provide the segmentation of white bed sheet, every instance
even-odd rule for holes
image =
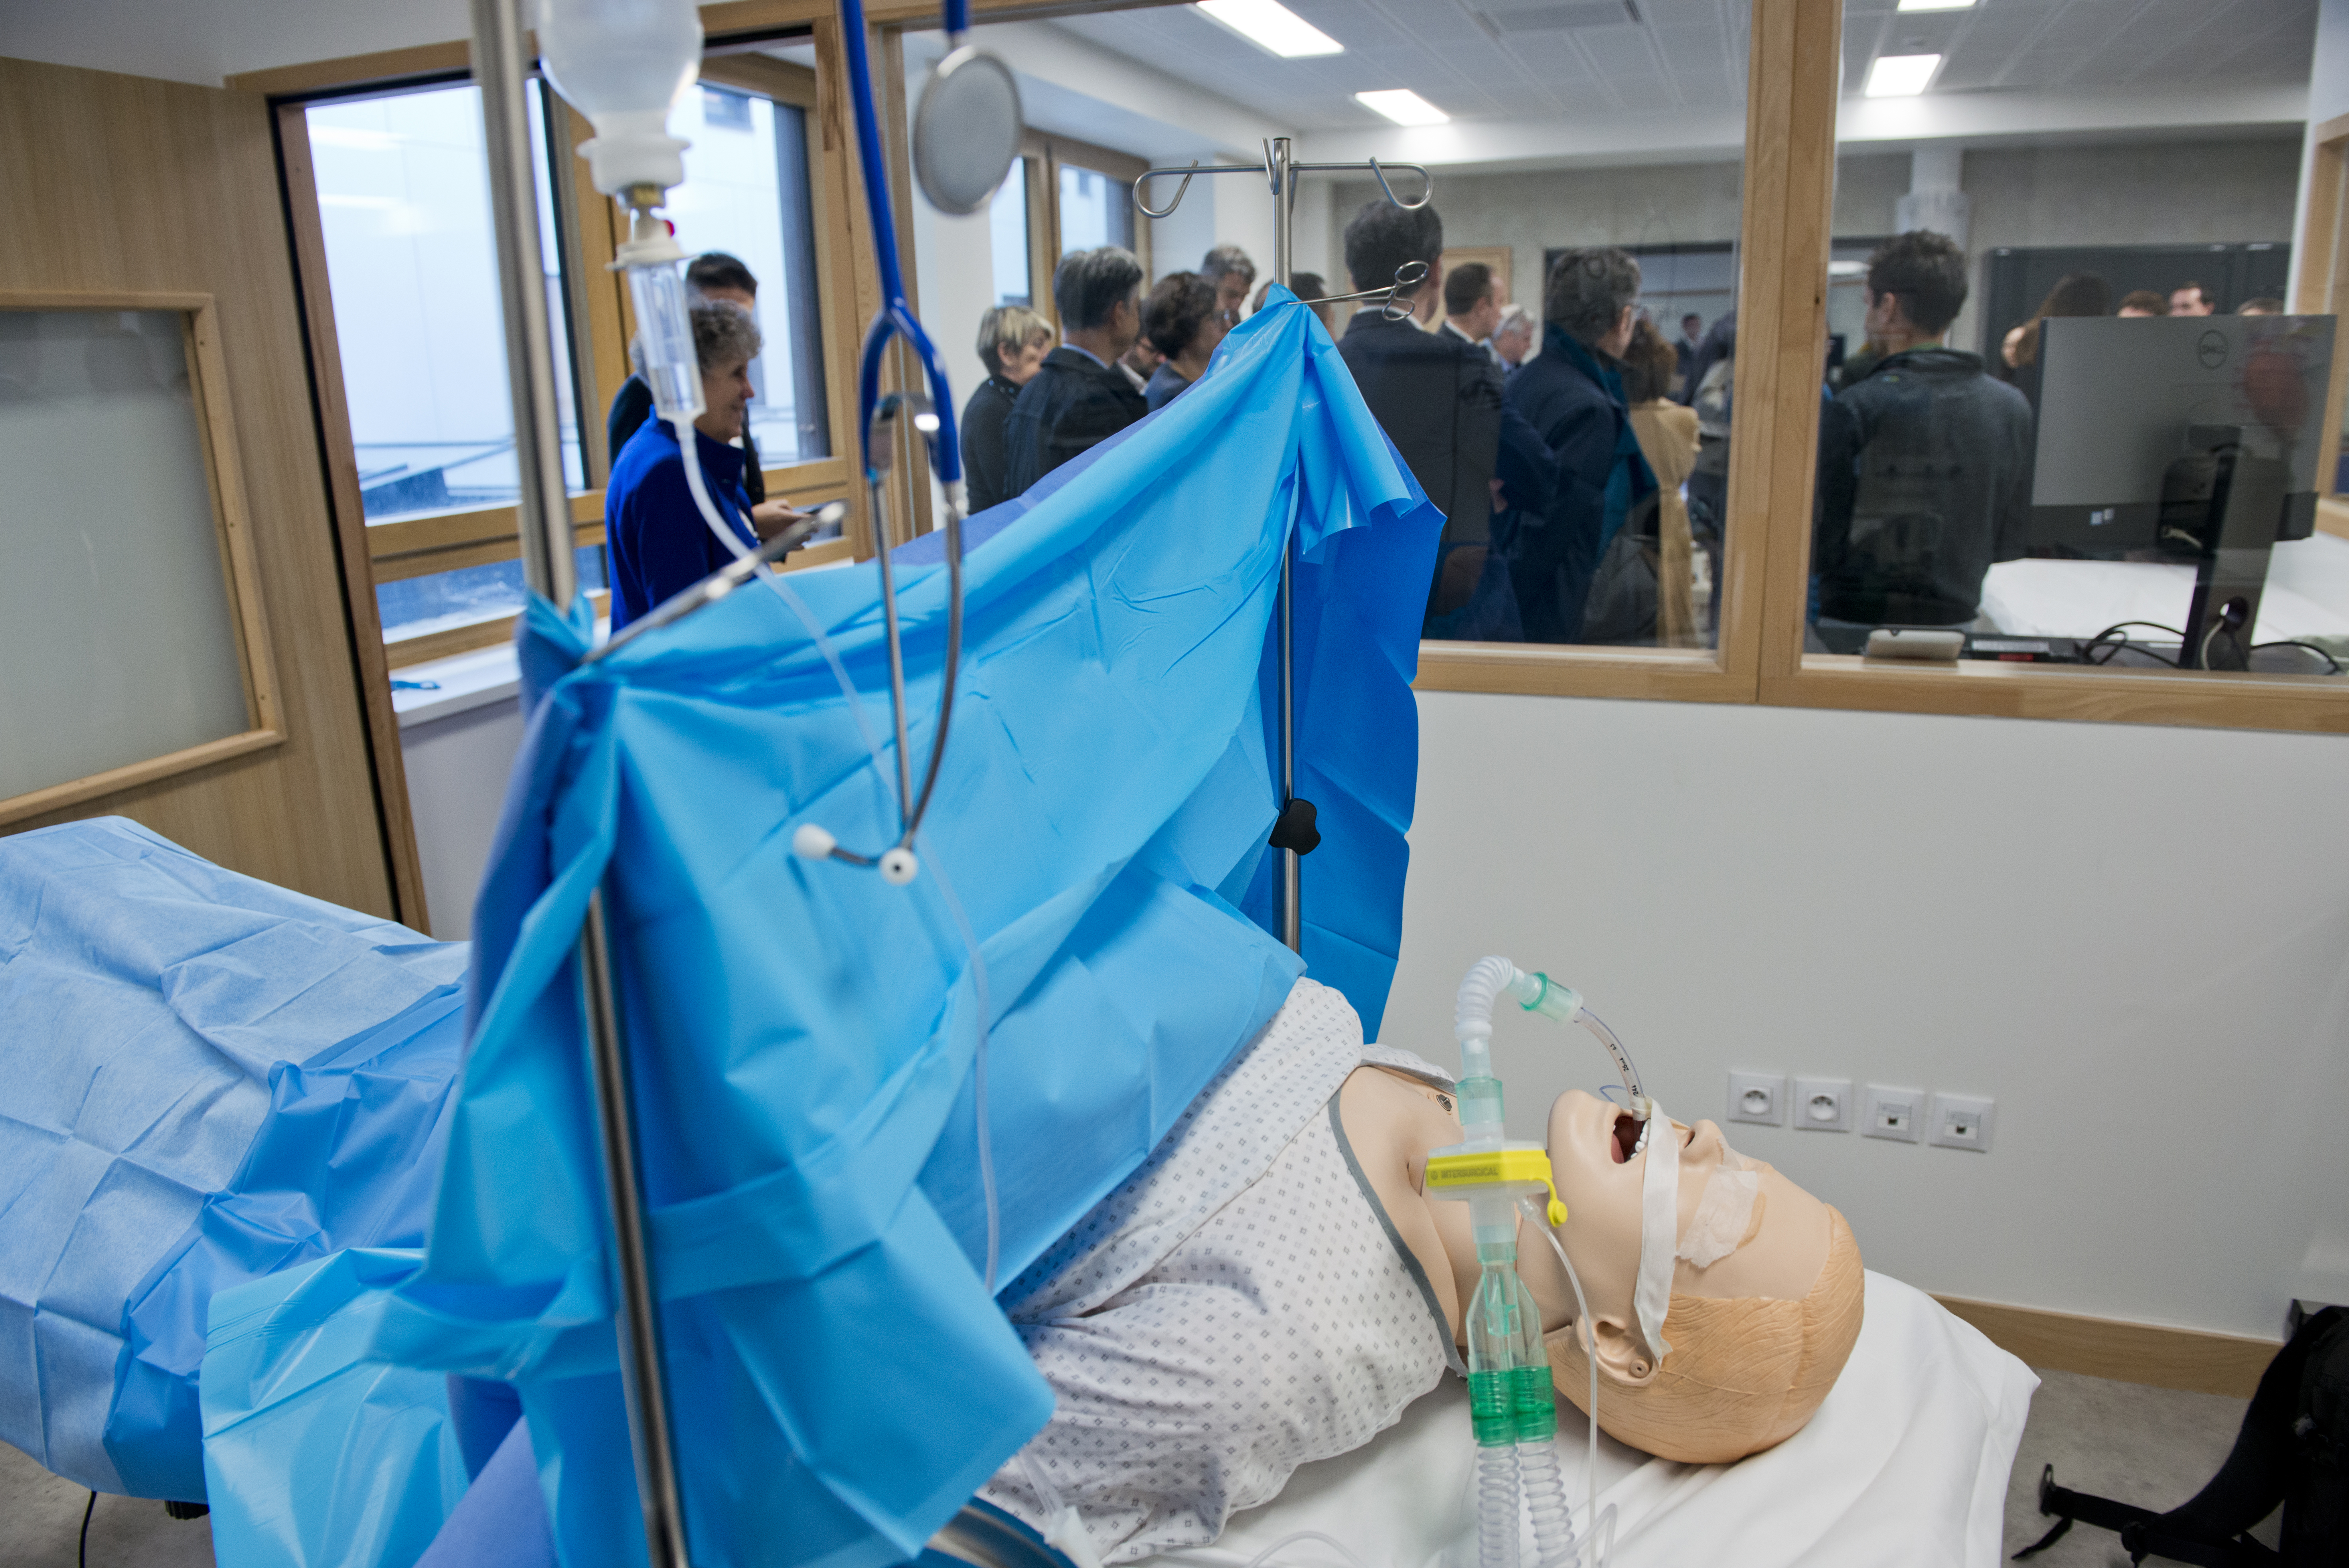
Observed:
[[[1988,1567],[2000,1562],[2003,1508],[2013,1460],[2038,1380],[2024,1365],[1913,1287],[1872,1272],[1866,1274],[1864,1326],[1841,1377],[1806,1428],[1783,1445],[1732,1466],[1691,1466],[1654,1459],[1599,1436],[1600,1504],[1617,1508],[1616,1568],[1786,1568]],[[1300,1469],[1275,1501],[1234,1516],[1216,1546],[1147,1560],[1164,1568],[1246,1564],[1286,1536],[1312,1530],[1340,1540],[1361,1568],[1474,1568],[1473,1456],[1464,1383],[1449,1376],[1366,1449]],[[1572,1497],[1582,1495],[1586,1428],[1562,1399],[1560,1451]],[[1268,1561],[1284,1568],[1338,1568],[1339,1554],[1309,1540],[1283,1547]],[[1528,1529],[1522,1560],[1534,1562]]]

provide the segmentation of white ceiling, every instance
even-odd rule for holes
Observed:
[[[1460,120],[1573,121],[1743,108],[1750,7],[1745,0],[1630,0],[1636,20],[1621,0],[1285,0],[1292,9],[1346,47],[1342,56],[1279,60],[1182,5],[1067,17],[1054,25],[1174,77],[1213,85],[1218,94],[1302,131],[1381,128],[1386,123],[1351,99],[1355,90],[1409,87]],[[1941,52],[1948,56],[1934,94],[2306,86],[2318,0],[1983,0],[1967,11],[1899,14],[1892,0],[1848,0],[1846,15],[1847,88],[1854,91],[1878,53]]]

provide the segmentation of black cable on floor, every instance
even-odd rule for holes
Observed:
[[[80,1530],[78,1553],[78,1568],[88,1568],[87,1550],[88,1531],[98,1494],[92,1489]]]

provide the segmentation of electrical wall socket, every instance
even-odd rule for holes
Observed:
[[[1987,1152],[1991,1146],[1995,1116],[1994,1101],[1989,1098],[1952,1095],[1937,1091],[1932,1097],[1928,1141],[1938,1146]]]
[[[1927,1096],[1920,1090],[1870,1084],[1866,1087],[1861,1125],[1863,1136],[1914,1143],[1921,1140]]]
[[[1794,1095],[1791,1104],[1794,1125],[1797,1129],[1844,1132],[1851,1127],[1852,1086],[1850,1080],[1799,1077],[1794,1081]]]
[[[1787,1086],[1785,1075],[1732,1071],[1728,1075],[1728,1116],[1732,1121],[1775,1126],[1785,1126]]]

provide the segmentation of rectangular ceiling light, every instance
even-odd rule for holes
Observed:
[[[1282,57],[1319,57],[1344,53],[1342,46],[1275,0],[1198,0],[1195,9],[1270,53]]]
[[[1936,53],[1878,57],[1872,64],[1864,89],[1867,97],[1911,96],[1922,93],[1944,57]]]
[[[1448,122],[1450,116],[1408,88],[1355,92],[1358,102],[1395,122],[1406,126],[1424,126]]]
[[[1939,11],[1971,8],[1976,4],[1976,0],[1899,0],[1898,10],[1904,12],[1918,12]]]

